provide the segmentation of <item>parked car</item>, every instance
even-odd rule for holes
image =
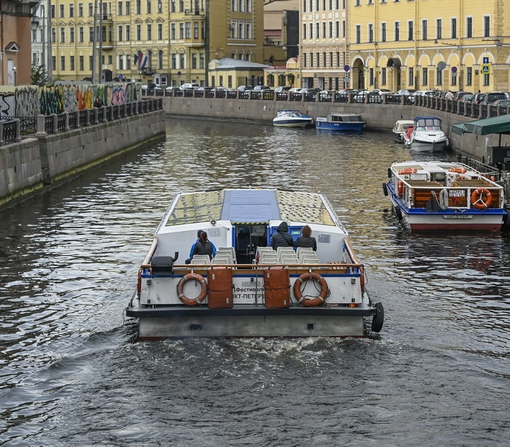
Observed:
[[[480,103],[483,104],[492,104],[497,100],[505,100],[509,98],[505,92],[489,92],[485,94]]]
[[[469,93],[468,93],[464,95],[458,100],[461,102],[467,103],[471,103],[473,99],[474,95],[475,94]]]
[[[199,88],[199,84],[195,83],[183,83],[179,88],[182,90],[192,89],[196,89]]]
[[[278,93],[289,91],[292,88],[289,86],[278,86],[273,90]]]
[[[459,101],[465,96],[467,95],[471,95],[472,97],[472,93],[471,92],[459,91],[454,96],[454,100]]]
[[[253,86],[249,85],[241,85],[236,89],[240,92],[244,92],[249,90],[253,90]]]
[[[433,96],[435,95],[435,91],[433,90],[417,90],[416,92],[415,90],[414,96]]]
[[[510,107],[510,99],[498,99],[491,105],[506,108]]]
[[[485,95],[484,93],[477,93],[473,96],[472,103],[475,104],[480,104],[483,99]]]
[[[289,90],[290,98],[291,99],[300,101],[302,97],[301,90],[303,89],[299,88],[292,88]]]
[[[261,92],[265,90],[271,90],[269,86],[262,85],[258,85],[254,87],[253,90],[257,92]]]

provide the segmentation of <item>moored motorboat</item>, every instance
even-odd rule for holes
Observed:
[[[262,337],[361,336],[367,334],[366,319],[371,320],[371,330],[379,333],[383,324],[384,310],[380,303],[373,305],[365,288],[365,273],[348,240],[347,232],[326,198],[321,194],[264,189],[225,189],[225,190],[179,193],[174,199],[156,231],[153,243],[138,272],[138,287],[126,310],[126,315],[138,319],[139,339],[153,339],[177,337]],[[283,247],[273,250],[270,246],[271,237],[282,222],[286,222],[294,240],[299,236],[304,225],[310,225],[317,242],[317,251],[303,248]],[[218,248],[213,260],[195,257],[187,265],[178,253],[187,253],[199,229],[206,232],[210,241]]]
[[[289,127],[298,128],[311,127],[313,124],[313,118],[309,116],[303,114],[297,110],[287,109],[277,110],[277,114],[273,121],[273,125],[277,127]]]
[[[397,120],[394,127],[392,131],[395,137],[395,140],[400,143],[404,143],[404,135],[406,132],[410,127],[414,127],[414,120]]]
[[[504,206],[505,200],[503,187],[496,182],[497,171],[484,174],[462,163],[437,161],[420,162],[415,160],[399,163],[394,163],[388,171],[389,181],[383,184],[384,194],[390,196],[395,213],[404,227],[413,231],[451,231],[464,230],[494,232],[499,232],[507,216]]]
[[[433,116],[422,116],[415,118],[413,127],[407,129],[403,136],[405,145],[415,152],[440,152],[446,150],[449,145],[449,141],[441,126],[442,126],[441,120],[437,117]]]
[[[316,128],[320,130],[325,130],[347,132],[355,132],[362,133],[367,123],[362,118],[360,114],[352,113],[331,113],[324,117],[316,117]]]

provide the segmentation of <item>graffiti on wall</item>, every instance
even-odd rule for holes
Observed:
[[[78,111],[92,108],[95,98],[100,98],[105,105],[120,105],[135,101],[141,97],[141,86],[129,83],[120,83],[118,84],[100,84],[96,85],[88,84],[75,85],[69,84],[60,84],[40,87],[34,86],[28,86],[16,88],[15,92],[0,93],[0,116],[9,116],[26,117],[41,114],[47,115]]]

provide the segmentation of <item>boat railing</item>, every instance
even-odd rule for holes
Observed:
[[[343,273],[347,274],[351,273],[358,274],[362,268],[362,264],[347,262],[339,262],[332,263],[304,263],[300,264],[280,263],[278,262],[270,264],[182,264],[173,264],[172,271],[178,274],[188,272],[205,272],[211,268],[231,268],[240,273],[245,274],[250,270],[254,272],[259,272],[266,269],[287,267],[291,273],[301,273],[305,271],[325,272],[336,273]],[[149,266],[141,266],[144,267],[151,267]]]
[[[448,194],[448,201],[447,208],[454,209],[476,208],[475,204],[478,200],[481,190],[486,190],[490,192],[491,196],[486,206],[482,205],[479,209],[501,208],[501,187],[489,183],[478,179],[465,179],[454,182],[453,186],[447,188]],[[402,194],[404,201],[408,207],[425,208],[429,200],[434,196],[440,201],[441,194],[445,187],[443,186],[419,186],[410,184],[404,181]]]

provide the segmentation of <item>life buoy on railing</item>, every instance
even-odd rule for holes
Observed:
[[[398,172],[398,174],[403,175],[409,174],[413,174],[417,172],[417,169],[415,168],[403,168],[405,169],[400,169]]]
[[[475,208],[480,209],[485,209],[489,207],[492,202],[492,194],[488,189],[484,188],[479,188],[472,192],[471,199],[471,203]]]
[[[398,182],[398,195],[401,199],[402,198],[403,190],[403,183],[400,179]]]
[[[308,272],[303,274],[295,281],[293,290],[295,298],[298,302],[306,307],[314,307],[319,305],[323,303],[327,297],[329,293],[328,285],[325,279],[321,275],[312,272]],[[301,290],[301,285],[309,280],[316,281],[319,285],[321,290],[319,296],[312,298],[305,298]]]
[[[453,167],[455,168],[451,168],[447,171],[461,174],[463,174],[467,172],[467,169],[460,167]]]
[[[177,285],[177,293],[179,298],[184,304],[188,305],[193,306],[197,305],[204,300],[207,294],[207,284],[204,278],[200,275],[193,272],[186,275],[181,279]],[[185,296],[183,290],[186,283],[191,280],[198,281],[201,285],[201,291],[197,298],[191,299]]]

